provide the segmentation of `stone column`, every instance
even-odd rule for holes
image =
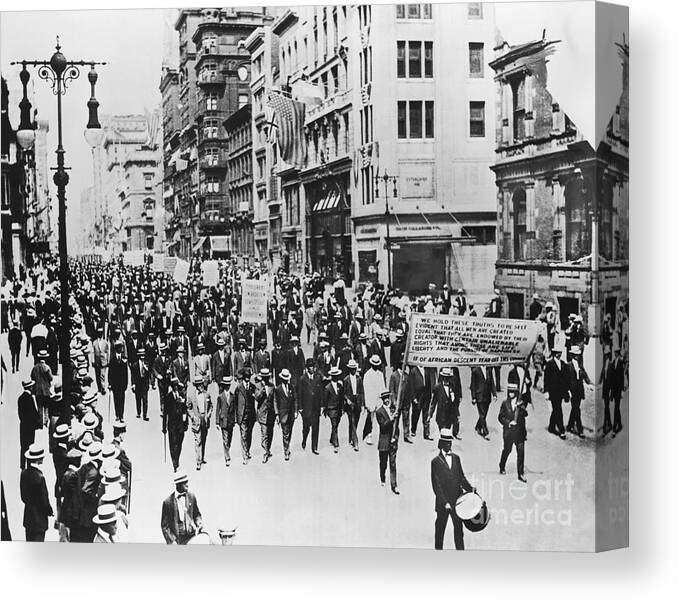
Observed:
[[[524,96],[525,118],[524,126],[525,128],[525,137],[529,139],[534,137],[534,125],[533,102],[533,77],[530,73],[526,73],[524,81]]]
[[[510,85],[505,82],[501,84],[501,107],[502,141],[504,144],[508,145],[513,142],[510,128],[510,117],[512,110],[512,94]]]

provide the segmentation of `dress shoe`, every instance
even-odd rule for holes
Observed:
[[[138,413],[136,416],[137,419],[140,419],[141,417]]]
[[[246,465],[248,463],[248,459],[246,458],[244,458],[243,461],[243,465]]]
[[[434,439],[432,437],[428,436],[424,436],[424,440],[428,440],[431,441]]]
[[[499,471],[501,475],[505,475],[506,473],[505,469],[500,467],[500,471]]]
[[[319,455],[319,452],[316,450],[312,450],[312,453],[316,455]]]
[[[225,465],[226,463],[226,467],[229,467],[230,465],[230,460],[226,460]]]
[[[201,468],[201,465],[199,464],[197,464],[196,469],[198,472]]]
[[[404,442],[409,444],[413,444],[413,441],[411,439],[407,438],[406,439],[405,437]]]
[[[453,435],[454,438],[458,440],[462,440],[462,438],[461,437],[457,435]]]
[[[339,451],[339,448],[337,447],[334,448],[334,452],[336,455]]]
[[[302,450],[305,450],[306,448],[306,443],[304,442],[302,442],[301,446]]]
[[[205,459],[204,458],[201,460],[202,464],[206,464],[207,463]]]
[[[290,453],[288,451],[285,455],[285,461],[289,461],[290,457]]]
[[[398,487],[392,487],[392,492],[396,495],[400,495],[400,493],[398,489],[396,488]]]
[[[145,421],[149,421],[149,418],[148,417],[144,417],[143,420]]]
[[[518,480],[524,483],[527,483],[527,479],[522,475],[519,475],[518,478]]]
[[[380,481],[382,482],[380,483],[383,488],[385,486],[385,482],[384,481]]]
[[[357,446],[353,446],[354,451],[357,452],[359,451],[359,447]]]
[[[562,434],[559,434],[559,438],[563,440],[567,439],[566,438],[566,435],[564,433],[560,433]]]

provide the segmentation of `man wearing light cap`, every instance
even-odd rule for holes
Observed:
[[[26,460],[25,453],[35,440],[35,431],[43,428],[42,417],[36,399],[33,394],[34,381],[30,378],[22,381],[23,392],[18,399],[19,434],[20,446],[20,468],[23,470]]]
[[[148,392],[151,380],[151,370],[148,365],[146,359],[145,348],[141,345],[136,352],[137,359],[131,366],[130,372],[132,385],[132,390],[135,396],[136,404],[136,419],[143,418],[144,422],[149,420],[148,415]]]
[[[128,385],[128,368],[127,361],[123,355],[124,344],[121,341],[114,344],[114,355],[109,364],[108,379],[108,384],[109,388],[112,392],[114,404],[115,418],[119,420],[124,420],[125,395]]]
[[[176,347],[177,358],[171,363],[171,374],[180,381],[183,387],[186,388],[189,380],[190,374],[188,363],[185,356],[185,348],[182,344]]]
[[[294,423],[298,410],[296,395],[290,383],[291,377],[290,371],[286,368],[280,372],[280,384],[276,388],[274,394],[274,404],[276,417],[281,427],[285,460],[289,460],[290,456],[290,452],[289,447]]]
[[[117,532],[117,527],[118,519],[115,504],[103,504],[98,506],[97,513],[93,518],[92,521],[96,528],[95,534],[93,539],[93,543],[118,543]]]
[[[357,451],[359,450],[359,441],[357,433],[358,424],[364,404],[364,392],[363,383],[361,377],[357,374],[358,364],[354,359],[350,359],[346,365],[348,373],[344,378],[343,382],[344,400],[344,407],[348,420],[348,436],[350,445]]]
[[[161,527],[163,535],[167,544],[184,545],[202,529],[202,518],[195,495],[188,490],[188,478],[185,472],[177,472],[174,477],[175,490],[162,502]]]
[[[98,502],[98,496],[101,479],[100,469],[101,465],[101,451],[102,447],[100,442],[94,441],[88,447],[81,466],[78,470],[78,484],[80,499],[80,511],[77,523],[71,530],[71,541],[89,543],[93,541],[96,529],[92,521],[97,512]]]
[[[584,438],[583,427],[581,419],[581,404],[585,397],[585,384],[591,387],[591,382],[582,362],[582,352],[579,346],[575,345],[570,348],[571,359],[569,364],[570,376],[569,388],[570,394],[570,413],[566,429],[568,432]]]
[[[377,355],[372,355],[369,360],[370,369],[365,374],[363,378],[364,398],[365,406],[367,413],[362,435],[367,444],[372,444],[372,425],[374,414],[381,403],[381,394],[386,388],[384,374],[381,369],[382,363],[381,358]]]
[[[20,491],[21,499],[24,504],[23,524],[25,531],[26,541],[44,541],[48,525],[48,519],[54,514],[51,506],[44,476],[40,467],[44,459],[45,449],[39,444],[33,443],[25,453],[28,466],[22,471],[20,479]]]
[[[275,391],[271,381],[271,372],[269,368],[263,366],[258,375],[258,382],[256,386],[254,394],[257,410],[257,420],[259,423],[261,431],[261,444],[264,453],[262,463],[266,463],[271,458],[271,447],[275,423]]]
[[[235,406],[233,402],[232,381],[232,376],[223,376],[219,384],[219,392],[217,398],[215,421],[217,429],[221,431],[222,441],[226,466],[230,466],[230,448],[232,440],[233,429],[235,424]]]
[[[206,463],[205,458],[205,450],[206,440],[210,424],[213,406],[210,393],[206,389],[202,375],[196,375],[194,379],[194,386],[187,392],[187,410],[191,421],[191,425],[195,440],[196,466],[197,470],[201,470],[201,465]]]

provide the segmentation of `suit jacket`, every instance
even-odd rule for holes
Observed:
[[[261,424],[272,424],[275,420],[275,401],[274,403],[275,390],[273,386],[261,384],[255,389],[254,396],[256,404],[257,421]]]
[[[220,383],[224,376],[231,376],[231,362],[230,353],[224,349],[223,356],[224,354],[223,361],[217,349],[211,357],[211,371],[212,377],[215,382]]]
[[[380,406],[376,411],[375,416],[379,426],[379,430],[378,451],[387,451],[393,447],[397,446],[398,432],[398,428],[397,423],[394,422],[394,417],[384,406]]]
[[[42,531],[46,531],[48,527],[48,518],[54,514],[50,503],[46,484],[44,476],[40,469],[34,466],[29,466],[21,472],[20,481],[20,494],[22,500],[25,505],[23,519],[23,526],[27,529]]]
[[[42,419],[40,413],[37,408],[36,400],[31,393],[25,391],[18,397],[18,416],[20,424],[20,437],[29,436],[35,431],[42,428]]]
[[[323,403],[323,381],[322,376],[318,372],[314,372],[313,377],[309,377],[308,373],[304,372],[300,379],[299,392],[299,406],[305,418],[319,417]]]
[[[98,338],[93,341],[93,344],[94,366],[104,367],[108,366],[110,359],[110,344],[106,339]]]
[[[617,399],[621,398],[623,391],[625,379],[625,369],[623,360],[620,358],[617,362],[613,358],[609,363],[605,380],[609,388],[609,394],[613,399]]]
[[[349,410],[349,406],[354,409],[357,408],[361,408],[364,404],[364,391],[362,379],[358,374],[355,375],[356,383],[355,391],[353,388],[350,375],[347,375],[343,380],[344,403],[345,409]]]
[[[185,356],[181,362],[178,358],[171,362],[171,373],[181,382],[185,385],[188,381],[190,375],[188,362]]]
[[[473,488],[466,478],[458,455],[453,453],[451,457],[451,469],[448,464],[443,453],[441,451],[431,462],[431,477],[432,485],[435,496],[435,512],[444,511],[446,503],[450,504],[452,511],[458,498],[462,493],[471,491]]]
[[[449,386],[450,393],[449,397],[442,383],[438,383],[433,388],[429,410],[429,415],[432,417],[437,407],[436,419],[436,423],[450,426],[459,414],[459,403],[454,399],[455,393],[451,382]]]
[[[295,420],[297,409],[297,402],[294,390],[290,382],[287,386],[288,393],[286,394],[282,384],[275,387],[274,397],[275,413],[279,420],[281,425]]]
[[[305,358],[301,347],[298,347],[296,355],[291,347],[288,351],[287,362],[287,366],[292,376],[291,384],[293,384],[298,390],[298,381],[304,371],[305,363]]]
[[[515,410],[512,407],[511,401],[508,398],[502,402],[498,418],[503,427],[503,435],[504,439],[508,439],[517,443],[525,442],[526,438],[526,428],[525,419],[528,414],[524,404],[517,404]],[[517,422],[514,426],[509,424],[513,421]]]
[[[69,528],[77,524],[80,511],[78,485],[78,477],[76,468],[72,466],[67,466],[62,476],[60,484],[60,489],[62,498],[61,505],[59,509],[58,521]]]
[[[108,383],[111,389],[125,391],[128,386],[128,367],[127,362],[123,357],[119,360],[114,357],[110,362],[108,374]]]
[[[31,378],[35,383],[34,392],[36,396],[46,396],[50,395],[52,383],[52,374],[51,370],[47,364],[41,361],[40,360],[33,368],[31,372]]]
[[[149,386],[150,386],[151,370],[148,365],[143,365],[144,375],[141,374],[141,360],[140,360],[132,364],[130,372],[131,372],[131,376],[132,384],[135,388],[135,392],[139,393],[148,392]]]
[[[496,387],[494,381],[493,371],[490,367],[487,372],[482,367],[473,367],[471,370],[471,382],[470,387],[472,400],[479,404],[489,404],[496,395]]]
[[[92,462],[88,462],[80,467],[77,472],[78,483],[79,507],[80,510],[78,520],[79,525],[86,528],[91,528],[93,524],[92,519],[97,514],[97,510],[99,498],[98,496],[101,479],[101,475],[97,466]]]
[[[208,355],[203,354],[195,356],[193,360],[194,364],[194,374],[202,376],[206,383],[211,382],[211,359]]]
[[[254,389],[251,383],[248,390],[243,383],[238,383],[235,393],[235,414],[237,423],[240,424],[244,422],[248,424],[254,424],[256,411],[255,409]]]
[[[569,386],[572,400],[582,401],[585,397],[584,383],[591,384],[591,382],[583,366],[579,366],[578,375],[572,362],[568,364],[570,375],[570,381]]]
[[[235,424],[235,405],[233,402],[233,393],[229,390],[221,390],[217,396],[216,415],[215,420],[216,424],[222,428],[228,428]]]
[[[153,373],[155,378],[158,383],[158,386],[161,391],[166,391],[169,386],[171,363],[169,359],[166,355],[158,355],[153,362]]]
[[[544,377],[544,392],[549,394],[550,401],[556,401],[569,398],[569,372],[568,365],[562,360],[560,370],[553,358],[546,363]]]
[[[210,419],[212,414],[213,406],[210,394],[205,387],[203,391],[204,399],[204,407],[201,413],[198,404],[198,392],[196,388],[192,386],[188,388],[187,395],[187,410],[193,426],[193,430],[199,430],[203,419],[209,429],[210,423]]]
[[[179,506],[177,498],[178,493],[174,492],[163,501],[161,519],[161,529],[167,543],[170,544],[176,543],[181,544],[186,544],[197,532],[202,523],[202,518],[200,513],[195,495],[190,492],[186,492],[185,499],[186,512],[183,521],[180,517],[179,512]]]
[[[323,407],[329,417],[334,418],[340,417],[343,410],[344,402],[344,392],[343,387],[340,381],[335,382],[330,382],[325,385],[323,400]]]
[[[238,350],[233,353],[233,374],[237,376],[239,370],[245,367],[249,367],[252,368],[252,354],[248,351],[243,352]]]
[[[257,375],[263,368],[271,369],[271,360],[270,353],[266,350],[260,350],[255,351],[253,362],[254,366],[254,371]]]

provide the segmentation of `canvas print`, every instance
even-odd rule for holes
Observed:
[[[610,3],[562,2],[479,2],[23,12],[3,12],[0,20],[2,216],[0,467],[3,541],[362,547],[435,549],[600,551],[628,545],[629,213],[629,12]]]

